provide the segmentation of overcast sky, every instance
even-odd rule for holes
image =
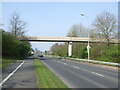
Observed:
[[[67,33],[74,23],[75,24],[82,24],[86,27],[89,27],[92,22],[93,24],[94,18],[95,20],[96,15],[100,14],[104,11],[108,11],[112,13],[117,17],[118,13],[118,3],[116,2],[9,2],[5,2],[2,4],[3,16],[3,22],[4,26],[3,26],[6,31],[8,31],[8,22],[11,15],[14,11],[17,11],[20,15],[21,19],[27,22],[27,26],[26,31],[27,29],[26,35],[29,36],[50,36],[65,37]],[[53,43],[44,42],[33,42],[35,43],[31,43],[33,48],[37,48],[42,51],[49,50],[50,46],[52,46]],[[88,18],[82,17],[81,18],[80,13],[84,13]]]

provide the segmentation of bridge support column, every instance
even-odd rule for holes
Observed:
[[[68,56],[72,56],[72,42],[68,42]]]

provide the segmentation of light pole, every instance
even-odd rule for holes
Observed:
[[[91,49],[89,42],[89,32],[88,34],[88,43],[87,47],[88,57],[88,61],[90,58],[90,47]],[[83,16],[87,18],[88,19],[87,15],[86,17],[82,12],[81,15],[82,16]]]

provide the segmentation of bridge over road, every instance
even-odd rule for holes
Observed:
[[[46,37],[36,36],[38,37],[32,36],[27,36],[25,37],[18,37],[19,40],[25,41],[29,41],[42,42],[68,42],[68,55],[71,56],[72,54],[72,42],[78,42],[87,43],[89,41],[91,43],[106,43],[108,42],[104,39],[94,39],[90,38],[76,37]],[[113,39],[109,42],[113,44],[118,44],[119,42],[117,41],[119,40]]]
[[[78,42],[87,43],[89,39],[90,44],[91,43],[98,43],[103,42],[104,43],[105,42],[106,44],[106,40],[104,39],[94,39],[90,38],[76,37],[48,37],[36,36],[38,37],[32,36],[28,36],[24,37],[19,37],[17,38],[23,41],[31,41],[44,42]],[[113,39],[109,42],[112,43],[118,43],[118,40],[117,39]]]

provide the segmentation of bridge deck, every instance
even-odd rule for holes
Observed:
[[[35,41],[39,42],[37,41],[42,42],[80,42],[87,43],[89,39],[90,44],[91,43],[103,42],[107,42],[106,41],[105,39],[98,39],[100,40],[93,39],[89,38],[91,39],[87,38],[75,37],[37,37],[31,36],[33,37],[29,36],[31,37],[27,36],[26,38],[24,37],[19,37],[20,40],[25,41]],[[118,43],[118,40],[113,39],[109,42],[112,43]]]

